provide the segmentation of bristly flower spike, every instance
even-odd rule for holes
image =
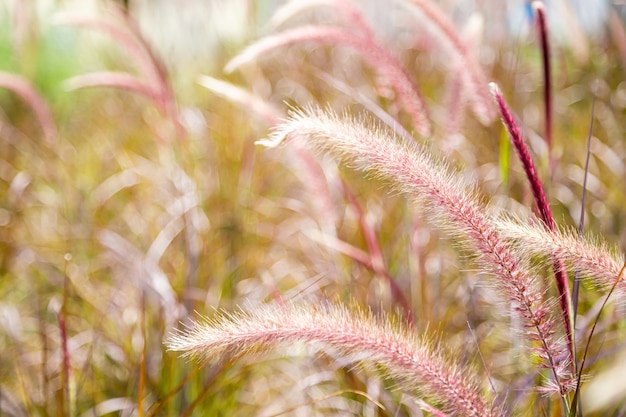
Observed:
[[[291,112],[291,118],[277,128],[271,139],[259,142],[273,147],[288,139],[299,140],[318,150],[329,152],[365,171],[391,182],[393,186],[411,198],[421,200],[436,214],[434,218],[447,230],[459,237],[478,258],[485,270],[493,275],[505,300],[512,302],[523,321],[529,339],[536,343],[536,353],[553,373],[557,389],[562,395],[569,390],[571,375],[569,371],[571,360],[558,337],[553,320],[549,316],[549,307],[542,299],[543,294],[531,272],[520,263],[509,243],[499,236],[499,232],[476,199],[446,167],[435,163],[432,157],[418,147],[416,143],[401,143],[387,132],[377,128],[365,127],[372,122],[363,119],[359,122],[344,120],[331,113],[315,109]]]
[[[580,238],[575,230],[567,231],[558,230],[554,232],[546,230],[541,226],[533,226],[509,219],[502,219],[497,222],[497,226],[502,236],[506,239],[515,242],[516,250],[527,257],[545,256],[547,254],[567,262],[586,276],[595,285],[603,289],[609,289],[620,272],[623,263],[624,255],[619,253],[616,249],[608,247],[606,243]],[[620,303],[626,302],[626,281],[622,279],[617,284],[616,295]]]
[[[242,52],[226,64],[225,71],[230,72],[248,62],[256,59],[266,53],[279,47],[295,43],[312,42],[326,44],[347,46],[359,52],[363,59],[376,69],[379,73],[396,91],[399,99],[407,113],[411,116],[416,131],[424,136],[429,136],[432,129],[425,102],[415,83],[398,60],[382,46],[372,39],[349,30],[317,25],[308,25],[266,37],[249,46]]]
[[[475,58],[473,58],[466,44],[459,36],[458,31],[452,23],[433,1],[425,0],[409,0],[408,2],[416,6],[428,20],[438,31],[442,35],[441,40],[449,49],[452,53],[452,57],[459,60],[460,64],[457,66],[464,68],[459,73],[467,91],[472,110],[481,123],[488,124],[495,118],[496,114],[488,94],[485,88],[486,82],[480,66]]]
[[[502,120],[509,134],[510,139],[521,163],[531,188],[540,217],[547,229],[553,232],[556,232],[556,225],[542,184],[527,146],[524,140],[520,129],[515,119],[511,113],[498,86],[494,83],[490,83],[490,90],[498,106]],[[573,320],[571,314],[571,299],[566,271],[561,261],[557,258],[553,258],[553,268],[558,294],[559,303],[561,310],[563,320],[563,324],[567,339],[569,354],[574,357],[573,324]]]
[[[172,336],[166,343],[169,350],[184,352],[184,356],[203,361],[213,361],[221,359],[231,359],[258,352],[267,352],[278,347],[286,347],[299,343],[318,348],[334,356],[360,362],[367,368],[375,371],[383,369],[387,376],[402,382],[409,392],[420,394],[438,401],[442,410],[450,416],[493,417],[502,415],[497,408],[489,404],[466,371],[448,360],[433,343],[419,338],[388,317],[377,318],[356,308],[350,309],[339,305],[321,302],[311,305],[296,305],[289,303],[282,305],[269,305],[253,308],[249,312],[219,313],[214,317],[193,325],[183,332]]]

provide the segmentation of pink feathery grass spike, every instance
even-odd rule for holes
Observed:
[[[139,78],[129,75],[125,77],[118,73],[102,72],[75,77],[70,80],[70,85],[91,87],[99,85],[120,88],[126,88],[149,97],[156,105],[161,113],[173,121],[179,137],[183,136],[182,128],[178,120],[176,100],[169,81],[169,76],[165,66],[143,36],[135,20],[120,8],[114,6],[109,9],[119,21],[114,23],[101,18],[94,18],[68,13],[62,13],[56,16],[55,24],[83,27],[106,33],[124,46],[140,73]]]
[[[244,51],[227,63],[225,71],[230,72],[246,63],[255,59],[279,47],[291,44],[305,42],[314,42],[332,45],[341,45],[350,47],[359,52],[364,59],[383,77],[391,84],[396,91],[400,102],[413,121],[416,131],[423,136],[430,136],[432,128],[424,100],[416,85],[398,60],[383,47],[378,44],[371,38],[367,38],[347,30],[323,26],[309,25],[286,31],[266,37],[247,47]]]
[[[363,251],[333,236],[329,236],[322,233],[310,237],[355,260],[382,278],[388,283],[394,301],[402,308],[404,318],[410,326],[414,323],[413,312],[409,302],[393,277],[386,268],[381,249],[374,230],[368,225],[362,209],[353,193],[346,184],[342,182],[344,193],[347,199],[357,212],[369,253]],[[282,116],[279,111],[273,108],[270,104],[249,92],[226,82],[206,76],[201,76],[198,82],[212,91],[240,105],[250,111],[250,113],[259,115],[271,126],[275,126]],[[308,148],[295,146],[295,153],[298,158],[298,166],[306,173],[307,179],[304,184],[314,193],[319,207],[322,219],[333,224],[337,216],[336,210],[329,193],[328,187],[321,169]]]
[[[541,182],[539,178],[529,151],[523,139],[521,131],[509,109],[499,88],[495,83],[490,83],[491,92],[497,103],[503,123],[508,131],[510,139],[515,149],[523,168],[531,188],[540,217],[547,228],[552,232],[556,232],[556,225]],[[570,305],[571,301],[567,276],[565,269],[562,263],[558,258],[553,258],[553,268],[558,294],[559,303],[563,319],[563,325],[566,333],[569,351],[572,356],[574,352],[571,311]]]
[[[249,114],[258,118],[269,126],[275,126],[284,116],[283,112],[265,99],[243,88],[222,80],[204,75],[200,75],[196,82],[220,97],[224,98],[246,110]]]
[[[363,36],[372,38],[373,40],[376,36],[374,31],[366,21],[363,15],[355,5],[353,0],[335,0],[333,3],[335,9],[344,14],[347,19],[354,27],[362,32]]]
[[[144,96],[149,99],[156,101],[160,100],[160,92],[150,84],[133,75],[123,72],[104,71],[78,75],[64,81],[64,85],[69,90],[74,90],[91,87],[109,87],[121,89],[127,91],[131,91]]]
[[[43,131],[46,142],[50,144],[55,143],[58,139],[58,133],[52,112],[44,99],[31,83],[21,76],[0,71],[0,87],[10,90],[16,94],[30,106],[34,113]]]
[[[498,86],[494,83],[489,84],[491,92],[497,103],[503,123],[508,131],[510,139],[516,151],[528,180],[539,212],[540,217],[545,224],[550,230],[554,230],[556,226],[541,182],[539,179],[535,166],[527,146],[523,139],[522,133],[505,100]]]
[[[140,70],[148,72],[153,68],[149,63],[149,59],[131,32],[122,26],[100,17],[92,17],[80,13],[70,12],[61,12],[54,15],[53,23],[57,25],[80,27],[95,30],[104,33],[113,38],[126,48],[131,56],[136,60],[135,62]]]
[[[490,123],[495,117],[496,113],[485,87],[487,83],[480,67],[476,60],[472,56],[466,44],[459,36],[459,31],[450,21],[444,13],[432,2],[428,0],[408,0],[419,9],[428,20],[443,35],[442,40],[452,52],[457,59],[462,63],[459,70],[467,89],[467,98],[470,102],[472,110],[481,123],[486,124]]]
[[[270,146],[276,146],[285,140],[300,140],[315,149],[331,153],[342,158],[345,162],[390,182],[393,188],[402,192],[412,199],[425,202],[433,213],[433,218],[444,228],[455,235],[473,252],[484,269],[493,275],[499,292],[505,300],[512,303],[523,322],[527,338],[533,342],[534,351],[554,376],[551,388],[564,395],[569,389],[571,357],[557,334],[557,327],[550,315],[549,304],[543,300],[543,294],[534,275],[525,264],[521,263],[510,244],[501,237],[497,228],[476,198],[446,166],[438,163],[415,143],[401,143],[388,132],[378,128],[365,127],[367,120],[345,120],[331,113],[316,109],[309,110],[292,112],[289,120],[279,126],[270,139],[258,142]]]
[[[149,52],[145,48],[141,40],[136,37],[131,28],[97,17],[90,17],[74,13],[60,13],[55,16],[54,22],[58,25],[63,25],[87,28],[93,30],[105,33],[110,36],[124,46],[129,55],[133,60],[138,70],[148,79],[151,84],[159,85],[162,84],[162,75],[159,70],[155,65]],[[123,14],[118,15],[123,17]]]
[[[428,340],[416,336],[413,331],[404,328],[388,317],[376,317],[355,307],[350,309],[337,304],[321,302],[310,305],[296,305],[292,303],[255,307],[248,312],[222,313],[190,326],[183,332],[171,336],[167,342],[169,350],[184,352],[184,356],[194,358],[202,362],[210,360],[231,359],[258,352],[266,352],[279,347],[288,347],[296,343],[319,348],[336,356],[359,362],[369,369],[384,372],[387,376],[402,382],[401,386],[435,400],[449,416],[466,417],[493,417],[502,415],[497,407],[489,403],[469,372],[445,357],[440,348]]]
[[[516,241],[518,249],[526,256],[541,256],[547,254],[564,261],[579,269],[582,274],[586,275],[593,284],[605,289],[609,289],[620,272],[624,257],[617,249],[608,247],[606,243],[593,239],[583,239],[577,235],[577,231],[546,230],[544,226],[523,224],[510,220],[500,220],[498,227],[504,238]],[[622,279],[617,284],[617,297],[621,303],[626,302],[626,280]]]

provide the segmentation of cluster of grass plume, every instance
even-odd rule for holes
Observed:
[[[397,0],[381,9],[376,2],[341,0],[290,0],[276,10],[266,27],[270,32],[232,56],[211,55],[225,70],[210,75],[188,74],[182,62],[170,62],[164,46],[150,41],[150,29],[141,23],[142,7],[99,1],[91,14],[61,11],[37,26],[37,10],[20,1],[5,7],[12,20],[1,34],[0,52],[9,51],[0,71],[0,121],[0,376],[0,413],[6,415],[169,415],[567,416],[624,415],[623,391],[613,378],[622,371],[625,219],[622,181],[626,172],[623,119],[626,91],[619,62],[623,30],[612,9],[610,38],[598,41],[589,35],[591,59],[551,42],[548,8],[534,1],[529,38],[497,43],[490,22],[502,6],[485,13],[485,41],[450,18],[450,4],[424,0]],[[267,5],[260,1],[247,3],[249,19]],[[189,3],[189,10],[218,12],[219,7]],[[394,29],[382,27],[383,14],[398,17]],[[56,61],[49,46],[65,48]]]

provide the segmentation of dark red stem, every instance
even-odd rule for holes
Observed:
[[[541,48],[543,69],[544,87],[544,119],[545,127],[544,138],[548,146],[548,151],[551,176],[553,173],[554,167],[552,155],[552,100],[551,65],[550,66],[551,59],[550,48],[548,40],[548,27],[544,8],[542,2],[534,2],[533,6],[536,16],[537,27]]]
[[[522,165],[531,188],[540,217],[547,229],[551,231],[556,231],[556,225],[541,182],[539,178],[527,146],[518,125],[510,111],[499,89],[495,84],[491,84],[492,93],[496,100],[502,120],[509,134],[510,139],[514,147]],[[574,358],[573,337],[571,316],[570,309],[570,298],[568,280],[563,263],[557,259],[553,259],[552,264],[559,296],[559,302],[563,318],[564,326],[571,358]]]

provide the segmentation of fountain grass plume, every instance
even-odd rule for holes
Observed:
[[[52,111],[37,89],[32,85],[30,81],[19,75],[8,73],[0,70],[0,88],[8,89],[16,94],[30,106],[34,113],[42,129],[46,141],[48,145],[52,145],[58,141],[58,132]]]
[[[524,170],[534,198],[539,215],[546,228],[552,231],[556,231],[556,224],[542,184],[527,146],[523,138],[522,133],[505,100],[497,84],[490,83],[490,90],[498,106],[503,123],[507,130],[511,141]],[[559,303],[561,309],[563,325],[566,335],[570,355],[574,356],[573,322],[571,312],[571,302],[567,274],[559,258],[552,258],[553,268],[558,295]]]
[[[137,23],[131,16],[118,6],[112,5],[107,9],[112,14],[116,21],[110,21],[98,17],[94,18],[70,13],[60,13],[55,18],[55,23],[61,25],[67,25],[87,28],[105,33],[109,35],[127,50],[129,57],[139,70],[139,74],[137,75],[108,71],[99,71],[88,74],[80,74],[66,80],[65,84],[68,89],[78,89],[88,87],[111,87],[131,91],[144,96],[153,101],[161,113],[173,121],[179,137],[184,136],[178,120],[178,113],[176,100],[165,65],[149,44],[142,34]]]
[[[225,71],[230,72],[250,61],[254,60],[279,47],[302,42],[312,42],[333,45],[340,45],[349,47],[357,51],[365,61],[369,63],[396,91],[398,95],[398,99],[412,119],[416,131],[424,136],[429,136],[432,129],[426,106],[423,97],[412,79],[398,60],[374,39],[348,30],[316,25],[307,25],[268,36],[252,44],[226,64]]]
[[[552,370],[554,381],[547,384],[546,389],[559,391],[563,395],[570,390],[572,378],[570,371],[571,358],[558,335],[554,321],[550,316],[549,304],[543,300],[543,293],[530,270],[519,260],[510,244],[503,239],[472,191],[463,186],[460,180],[443,163],[436,163],[433,157],[413,143],[399,142],[388,132],[372,126],[372,122],[366,119],[359,120],[343,119],[333,113],[311,108],[303,111],[292,111],[289,119],[277,128],[269,139],[259,142],[269,146],[276,146],[287,139],[301,141],[318,150],[331,153],[360,169],[391,183],[393,187],[410,198],[425,203],[436,221],[445,229],[458,237],[463,246],[476,255],[484,270],[492,275],[498,291],[506,301],[511,303],[524,324],[526,338],[533,346],[533,350],[541,359],[543,365]]]
[[[367,368],[378,371],[383,370],[386,376],[401,382],[406,390],[436,401],[444,412],[451,416],[468,416],[485,417],[501,415],[500,411],[489,403],[467,370],[451,362],[432,341],[419,337],[389,317],[377,317],[356,307],[350,308],[336,304],[322,302],[308,305],[296,305],[291,303],[268,305],[253,308],[248,312],[220,312],[212,318],[206,318],[169,338],[167,345],[170,350],[184,352],[183,356],[201,361],[228,360],[259,352],[267,352],[277,347],[288,347],[298,343],[316,347],[329,354],[361,363]]]
[[[526,257],[532,257],[549,255],[563,260],[579,270],[593,283],[603,289],[608,290],[613,285],[615,280],[619,275],[623,264],[624,254],[620,254],[617,249],[611,248],[605,243],[591,238],[580,239],[576,230],[561,230],[549,231],[539,225],[525,224],[509,218],[497,220],[497,226],[502,237],[515,243],[516,251]],[[626,282],[622,278],[616,285],[616,296],[623,304],[626,299]]]
[[[527,146],[524,141],[522,133],[505,100],[497,84],[495,83],[489,83],[490,90],[498,106],[503,123],[508,133],[515,150],[521,163],[530,185],[540,217],[548,229],[554,230],[556,225],[540,179]]]
[[[495,118],[496,114],[494,107],[491,102],[488,92],[485,88],[486,82],[480,66],[477,61],[472,55],[468,47],[459,35],[457,28],[434,2],[429,0],[407,0],[407,3],[411,4],[418,8],[428,21],[437,31],[441,36],[442,45],[447,46],[451,53],[450,55],[452,59],[458,60],[460,69],[459,73],[467,90],[468,96],[472,110],[481,123],[488,124]]]

